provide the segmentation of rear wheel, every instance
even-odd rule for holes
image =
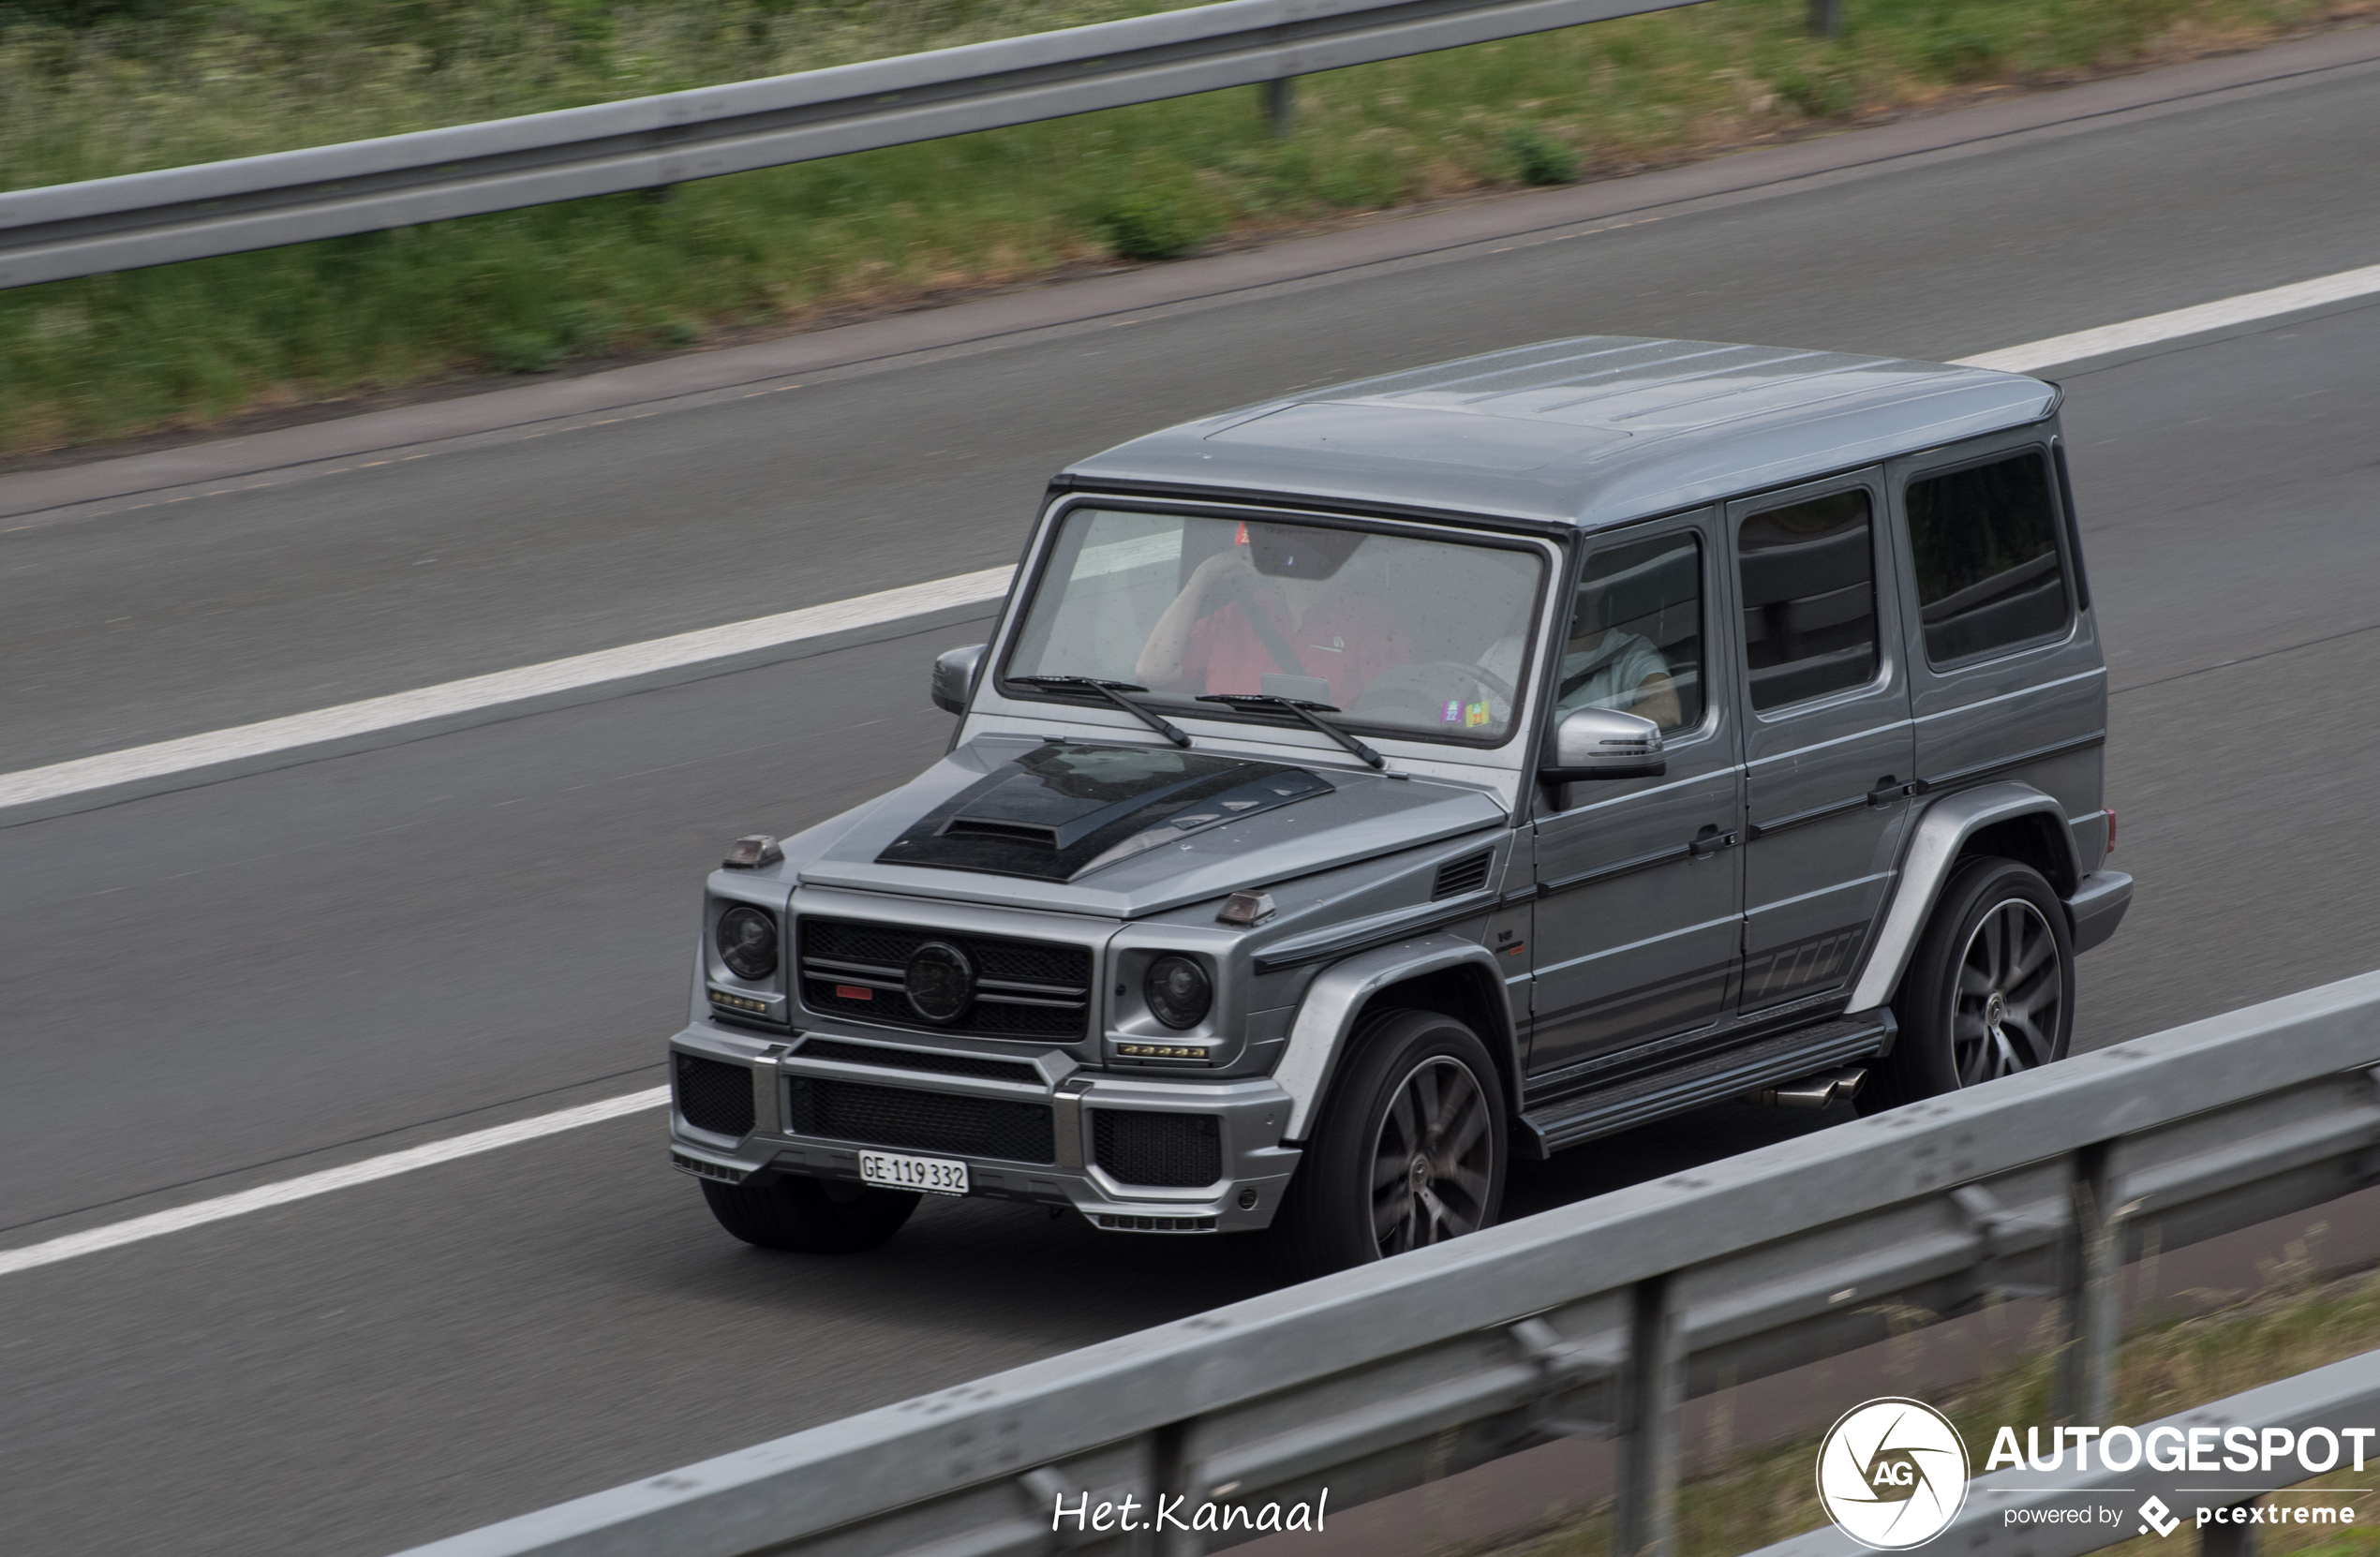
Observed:
[[[857,1253],[883,1245],[904,1224],[921,1197],[914,1193],[880,1189],[840,1180],[791,1178],[761,1185],[730,1185],[705,1179],[700,1185],[712,1213],[724,1229],[745,1242],[774,1250],[824,1253]]]
[[[2002,858],[1982,858],[1962,865],[1946,885],[1892,1004],[1900,1034],[1891,1054],[1857,1100],[1864,1113],[1952,1091],[2063,1059],[2069,1049],[2074,1001],[2074,956],[2063,907],[2045,880],[2028,866]]]
[[[1500,1208],[1508,1158],[1506,1118],[1495,1071],[1483,1045],[1466,1025],[1432,1012],[1392,1011],[1363,1025],[1272,1227],[1276,1252],[1292,1279],[1303,1279],[1456,1238],[1493,1223]]]

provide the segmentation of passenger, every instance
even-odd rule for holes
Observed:
[[[1189,694],[1276,692],[1347,709],[1383,670],[1408,661],[1401,629],[1382,601],[1384,584],[1376,549],[1367,553],[1361,531],[1250,522],[1240,526],[1229,548],[1199,564],[1153,629],[1137,663],[1137,678],[1151,689]]]
[[[1590,627],[1568,642],[1562,662],[1555,717],[1582,707],[1598,706],[1633,713],[1651,720],[1666,732],[1683,723],[1680,699],[1664,657],[1647,639],[1609,627]],[[1582,601],[1576,620],[1592,624],[1600,614],[1601,599],[1593,596]]]

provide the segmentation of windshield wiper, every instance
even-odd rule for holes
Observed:
[[[1006,679],[1021,684],[1047,689],[1080,688],[1089,690],[1134,716],[1179,748],[1189,748],[1193,742],[1188,734],[1163,716],[1123,694],[1126,692],[1145,692],[1149,689],[1136,684],[1069,675],[1011,676]]]
[[[1318,717],[1319,713],[1337,713],[1341,710],[1328,704],[1268,693],[1204,694],[1197,700],[1237,706],[1268,706],[1285,709],[1376,769],[1385,770],[1385,758],[1366,743],[1336,724]]]

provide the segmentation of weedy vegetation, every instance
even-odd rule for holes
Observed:
[[[1616,172],[1970,96],[2220,50],[2380,10],[2380,0],[1851,0],[1841,39],[1807,37],[1805,0],[1713,0],[1713,4],[1303,79],[1292,135],[1276,139],[1251,88],[681,185],[0,292],[0,452],[30,451],[474,375],[519,373],[737,338],[1123,260],[1154,260],[1399,204]],[[22,188],[591,103],[1118,18],[1164,7],[1124,0],[0,0],[0,188]]]

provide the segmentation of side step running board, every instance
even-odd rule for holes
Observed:
[[[1790,1083],[1889,1050],[1896,1030],[1889,1011],[1881,1009],[1768,1037],[1757,1042],[1698,1056],[1673,1066],[1525,1108],[1518,1122],[1518,1144],[1525,1155],[1541,1158],[1569,1146],[1623,1131],[1661,1117],[1771,1090],[1793,1090]],[[1829,1100],[1839,1094],[1840,1078],[1828,1083]]]

